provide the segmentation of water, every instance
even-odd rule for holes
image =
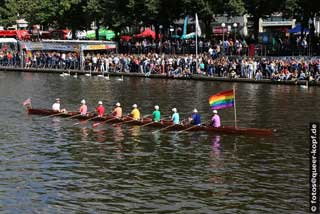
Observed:
[[[308,125],[310,121],[320,121],[318,104],[320,89],[312,87],[308,89],[295,86],[257,84],[247,84],[130,78],[119,81],[111,77],[109,81],[93,77],[62,77],[52,74],[12,73],[0,72],[0,213],[250,213],[308,213],[308,177],[309,173],[308,158]],[[99,100],[103,100],[108,112],[116,102],[120,101],[126,113],[130,111],[132,104],[137,103],[141,108],[142,115],[150,114],[155,104],[159,105],[163,115],[171,114],[170,110],[175,106],[182,113],[188,113],[195,107],[202,113],[203,121],[209,119],[208,96],[223,90],[230,89],[234,84],[237,88],[236,101],[239,125],[245,127],[273,128],[279,131],[273,137],[263,137],[224,135],[209,133],[152,133],[156,128],[124,125],[116,127],[107,126],[91,129],[92,122],[73,127],[75,120],[59,118],[42,118],[36,115],[27,115],[21,104],[27,98],[31,95],[33,107],[40,108],[50,108],[55,98],[60,97],[62,106],[70,110],[78,109],[81,99],[85,98],[91,111]],[[233,121],[233,109],[219,111],[223,121]]]

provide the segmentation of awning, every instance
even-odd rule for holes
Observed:
[[[151,37],[152,39],[156,39],[156,33],[149,28],[147,28],[141,33],[134,36],[137,38],[146,38]],[[161,36],[159,33],[159,37]]]
[[[289,30],[288,31],[288,32],[293,34],[297,34],[301,33],[301,28],[302,30],[301,24],[297,24],[295,27]],[[305,28],[304,27],[303,32],[308,33],[309,33],[309,29]]]
[[[17,43],[17,40],[13,38],[0,38],[0,43]]]
[[[228,31],[227,27],[222,28],[221,26],[218,26],[213,29],[213,34],[218,35],[223,35],[223,33],[226,34],[228,33]]]

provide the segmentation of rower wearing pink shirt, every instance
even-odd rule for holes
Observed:
[[[80,114],[85,116],[87,113],[88,109],[86,103],[87,102],[83,99],[82,101],[81,99],[81,105],[79,110]]]
[[[218,114],[217,110],[213,110],[214,116],[212,118],[211,126],[215,127],[216,128],[221,127],[221,123],[220,116]]]

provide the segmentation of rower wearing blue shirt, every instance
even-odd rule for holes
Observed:
[[[180,124],[179,113],[177,113],[177,109],[175,108],[173,108],[172,111],[174,112],[171,119],[172,119],[173,123],[176,124]]]
[[[190,123],[193,125],[201,125],[201,119],[200,115],[197,110],[198,109],[194,109],[193,112],[192,116],[191,114]]]

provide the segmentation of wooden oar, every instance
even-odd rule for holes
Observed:
[[[93,128],[94,128],[100,125],[104,124],[113,120],[120,119],[115,117],[111,119],[109,119],[107,120],[102,122],[96,123],[93,124]]]
[[[208,122],[212,120],[211,119],[209,120],[208,120],[205,122],[199,125],[194,125],[185,129],[181,130],[182,131],[177,132],[178,134],[192,129],[196,127],[204,125]]]
[[[151,132],[153,133],[160,132],[164,130],[168,129],[174,126],[178,125],[180,124],[174,124],[169,126],[168,126],[158,130]]]
[[[139,127],[144,127],[150,125],[154,123],[161,122],[159,121],[154,121],[150,122]]]
[[[89,112],[85,115],[81,115],[81,113],[79,113],[70,117],[65,117],[68,119],[70,119],[78,116],[82,116],[86,117],[84,116],[89,115],[95,112]]]
[[[179,125],[183,123],[186,119],[182,119],[184,120],[181,120],[179,124],[174,124],[163,128],[159,130],[154,131],[151,133],[154,133],[162,131],[170,128],[176,125]]]
[[[60,112],[55,114],[54,114],[41,117],[42,118],[47,118],[57,116],[64,114],[68,114],[65,112]]]
[[[86,120],[79,122],[73,124],[73,126],[78,125],[81,123],[83,123],[97,118],[101,116],[96,116],[91,118],[90,118]]]
[[[131,120],[118,123],[113,124],[113,126],[119,125],[127,123],[139,121],[139,120],[134,119],[134,118],[127,116],[128,117],[131,119]]]

